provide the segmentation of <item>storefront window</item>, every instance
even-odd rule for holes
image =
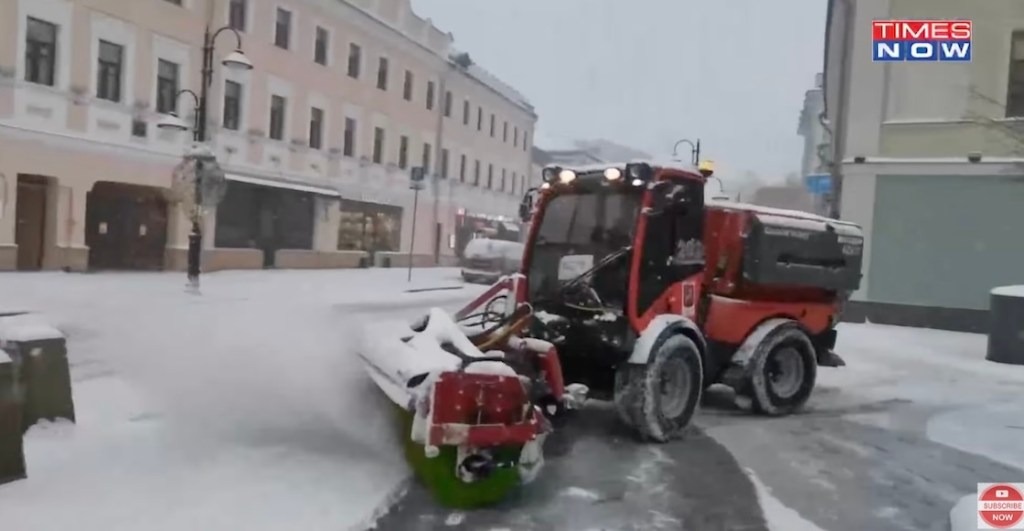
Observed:
[[[341,203],[341,222],[339,227],[338,250],[358,250],[370,252],[397,252],[400,248],[402,209],[395,206],[364,202],[346,200]]]

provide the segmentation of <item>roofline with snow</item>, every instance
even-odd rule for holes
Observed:
[[[338,3],[357,13],[366,20],[389,33],[393,37],[397,37],[438,59],[446,66],[461,73],[467,78],[474,81],[481,86],[516,107],[523,110],[536,121],[538,116],[534,107],[526,98],[508,84],[488,72],[483,67],[473,64],[503,86],[497,87],[483,79],[474,75],[466,69],[462,69],[452,61],[452,54],[460,53],[451,44],[454,40],[454,35],[450,32],[445,32],[449,40],[448,53],[447,57],[439,53],[425,44],[407,34],[387,21],[380,18],[374,13],[357,5],[350,0],[334,0]],[[424,19],[434,29],[440,32],[440,28],[434,25],[430,18]],[[502,91],[509,90],[515,93],[516,98]],[[408,10],[418,17],[412,9],[411,4]]]

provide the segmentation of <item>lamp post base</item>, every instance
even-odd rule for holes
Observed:
[[[200,285],[200,261],[202,245],[202,235],[200,230],[198,221],[193,220],[192,230],[188,238],[188,243],[187,260],[188,290],[198,294]]]

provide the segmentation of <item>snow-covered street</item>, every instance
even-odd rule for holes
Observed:
[[[181,274],[0,274],[0,309],[41,311],[68,335],[78,422],[36,425],[25,439],[30,479],[0,486],[0,519],[4,529],[49,530],[363,529],[392,498],[400,503],[378,522],[378,529],[741,529],[857,531],[944,529],[951,506],[983,481],[1024,481],[1024,368],[986,363],[984,336],[873,325],[841,325],[838,350],[849,366],[819,371],[819,387],[804,415],[769,420],[736,410],[726,392],[712,392],[685,440],[659,446],[636,444],[605,405],[595,403],[548,443],[548,467],[535,484],[502,506],[465,515],[436,508],[416,486],[401,496],[407,473],[385,400],[370,385],[352,351],[365,325],[396,326],[432,305],[455,309],[483,288],[408,293],[404,270],[222,272],[204,276],[203,296],[185,294]],[[456,270],[415,270],[413,286],[458,286]]]
[[[406,469],[395,444],[393,420],[381,397],[366,380],[351,350],[361,329],[356,310],[403,319],[428,306],[457,306],[479,288],[408,294],[405,270],[318,272],[236,272],[205,275],[202,297],[185,294],[181,274],[0,274],[0,309],[40,311],[68,335],[78,424],[36,425],[26,437],[28,480],[0,486],[0,520],[4,529],[31,531],[64,529],[101,530],[181,529],[316,530],[360,529],[405,477]],[[413,285],[455,286],[453,270],[415,270]]]

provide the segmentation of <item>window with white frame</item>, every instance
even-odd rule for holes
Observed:
[[[158,59],[157,71],[156,102],[156,109],[158,113],[166,114],[177,113],[177,99],[180,80],[179,76],[180,72],[180,67],[177,63],[163,59]]]
[[[323,148],[324,111],[322,109],[315,107],[311,107],[310,112],[309,135],[309,147],[318,150]]]
[[[287,100],[282,96],[272,94],[270,104],[269,129],[268,134],[269,138],[279,141],[284,139],[284,134],[286,115],[286,110]]]
[[[373,163],[382,165],[384,156],[385,130],[380,127],[374,127],[374,136],[372,158]]]
[[[314,57],[314,61],[321,65],[327,66],[329,62],[330,36],[329,31],[325,28],[317,26],[315,30]]]
[[[224,95],[222,124],[224,129],[237,131],[240,127],[241,115],[242,85],[236,81],[226,80],[224,87]]]
[[[408,165],[408,157],[409,137],[405,135],[401,135],[400,137],[398,157],[398,165],[400,169],[406,169]]]
[[[120,102],[122,98],[122,75],[124,63],[124,46],[100,39],[98,44],[97,61],[97,98],[113,102]]]
[[[360,46],[354,43],[350,43],[347,64],[347,75],[352,78],[357,79],[360,77],[361,71],[361,60],[362,50]]]
[[[386,91],[388,87],[388,80],[389,60],[385,57],[380,57],[378,62],[377,81],[376,86],[378,89]]]
[[[403,93],[403,98],[407,101],[412,101],[413,94],[414,78],[413,73],[409,70],[405,70],[404,76]]]
[[[356,148],[357,126],[357,121],[352,118],[346,117],[345,121],[343,143],[343,155],[347,157],[354,157]]]
[[[28,17],[26,29],[25,81],[53,87],[56,82],[56,58],[58,25],[32,17]]]
[[[275,30],[274,44],[278,47],[286,50],[290,48],[290,40],[292,19],[292,15],[291,11],[280,7],[276,9]]]
[[[248,0],[230,0],[228,8],[228,26],[236,30],[243,32],[247,31],[247,22]]]

